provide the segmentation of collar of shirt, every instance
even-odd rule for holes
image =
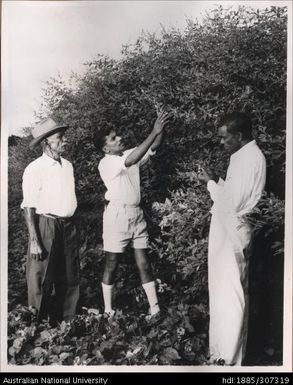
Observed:
[[[62,166],[63,162],[63,160],[61,156],[60,158],[60,162],[56,160],[55,160],[47,155],[48,154],[43,153],[42,156],[42,161],[46,164],[50,166],[53,166],[57,164],[61,166]]]
[[[233,154],[231,155],[230,159],[234,161],[239,158],[241,157],[253,147],[257,144],[256,143],[254,139],[246,144]]]

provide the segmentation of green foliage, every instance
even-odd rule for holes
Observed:
[[[187,306],[182,304],[175,308],[170,308],[161,320],[147,322],[143,315],[129,314],[125,315],[122,311],[117,311],[113,318],[104,317],[97,309],[82,308],[82,314],[75,317],[72,321],[67,323],[63,322],[53,329],[45,320],[37,325],[34,310],[19,306],[9,314],[8,325],[8,351],[10,363],[22,365],[30,364],[37,365],[96,365],[105,364],[120,365],[177,364],[182,365],[191,364],[201,364],[206,361],[206,331],[196,331],[191,324],[206,318],[206,312],[203,307],[193,306]]]
[[[269,238],[273,242],[272,247],[273,255],[278,256],[283,256],[284,252],[284,235],[285,213],[285,202],[277,198],[271,193],[270,195],[264,194],[262,198],[254,209],[246,218],[253,227],[254,231],[254,235],[257,236],[261,232],[263,233],[265,238]]]
[[[272,7],[258,12],[245,6],[234,10],[226,10],[221,6],[208,14],[202,24],[188,19],[185,32],[163,29],[158,37],[144,32],[133,46],[124,46],[121,60],[115,60],[101,54],[87,64],[84,76],[73,74],[70,85],[61,78],[49,80],[44,90],[43,103],[37,116],[42,117],[52,114],[72,127],[68,132],[69,150],[66,156],[74,165],[78,203],[77,217],[79,225],[81,268],[81,305],[86,306],[69,325],[62,324],[53,329],[47,324],[36,325],[29,309],[15,307],[20,303],[25,304],[26,292],[24,270],[27,236],[20,212],[22,174],[26,165],[39,154],[40,150],[28,151],[29,137],[11,138],[9,148],[9,311],[9,359],[11,363],[76,365],[103,364],[201,364],[205,362],[207,342],[207,244],[210,202],[206,188],[199,184],[196,171],[198,163],[202,163],[224,178],[228,160],[220,148],[216,132],[220,116],[235,109],[251,112],[255,134],[268,162],[268,180],[266,189],[269,195],[263,199],[250,219],[258,233],[266,234],[263,243],[272,245],[266,260],[274,255],[274,262],[282,266],[283,252],[286,90],[286,38],[287,17],[286,8]],[[92,144],[93,132],[109,126],[124,135],[129,146],[136,145],[148,135],[155,119],[157,109],[162,107],[171,113],[171,121],[166,130],[165,143],[141,177],[143,186],[142,197],[152,243],[151,256],[164,315],[164,319],[155,325],[146,324],[142,316],[147,306],[132,254],[128,252],[122,257],[115,292],[115,303],[120,310],[112,322],[101,317],[102,297],[100,286],[103,269],[103,255],[101,244],[104,187],[99,177],[97,166],[103,154],[97,153]],[[271,344],[280,347],[282,343],[282,324],[270,333]],[[278,287],[275,302],[281,303],[282,288]],[[267,363],[261,352],[258,364]],[[270,357],[271,362],[280,363],[281,358]],[[282,317],[282,308],[278,308],[277,317]],[[271,282],[278,280],[270,275]]]
[[[154,240],[152,248],[153,252],[159,256],[159,266],[158,271],[164,271],[165,278],[176,287],[176,290],[180,289],[186,301],[202,301],[207,298],[207,232],[209,221],[209,201],[205,200],[203,194],[199,194],[194,189],[188,188],[187,191],[179,190],[172,193],[170,197],[166,199],[165,203],[154,203],[153,207],[155,219],[160,220],[159,226],[161,229],[160,235]]]

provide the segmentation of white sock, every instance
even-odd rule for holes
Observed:
[[[147,296],[148,302],[149,302],[151,315],[153,315],[159,312],[160,310],[158,303],[157,295],[154,281],[149,282],[144,284],[142,284],[143,288],[144,289]]]
[[[104,312],[110,314],[113,312],[112,307],[112,291],[114,284],[110,285],[104,284],[102,281],[102,287],[104,302],[105,308]]]

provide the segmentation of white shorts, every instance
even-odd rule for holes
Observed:
[[[141,208],[137,206],[117,205],[110,202],[105,209],[103,216],[103,234],[104,250],[109,252],[118,253],[123,253],[126,247],[130,242],[131,247],[137,249],[144,249],[148,247],[148,242],[149,242],[147,230],[147,225]]]

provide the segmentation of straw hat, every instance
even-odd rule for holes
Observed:
[[[47,118],[45,119],[44,119],[37,125],[33,128],[31,133],[34,138],[30,144],[29,145],[30,148],[33,148],[38,144],[44,139],[62,130],[66,130],[69,126],[60,123],[51,118]]]

